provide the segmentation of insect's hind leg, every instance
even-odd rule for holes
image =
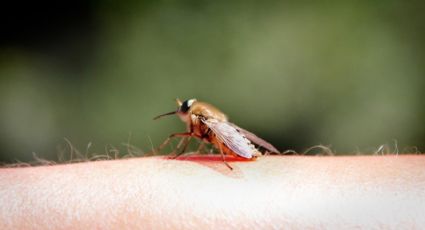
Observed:
[[[225,158],[225,154],[223,152],[222,147],[220,144],[219,147],[223,163],[231,170],[233,170],[233,169],[228,162],[226,162]]]

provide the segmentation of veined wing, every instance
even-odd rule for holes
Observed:
[[[263,139],[248,131],[236,125],[237,124],[230,123],[234,128],[240,132],[247,138],[255,144],[266,149],[267,150],[273,153],[279,153],[279,150],[278,150],[271,144]]]
[[[221,142],[222,142],[230,149],[238,155],[242,157],[250,159],[253,155],[253,152],[256,151],[255,147],[251,144],[249,140],[233,126],[230,123],[226,122],[219,121],[215,119],[209,119],[201,118],[201,121],[211,129],[211,130]]]

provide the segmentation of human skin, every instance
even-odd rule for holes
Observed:
[[[264,156],[255,161],[241,161],[229,159],[232,171],[222,163],[219,155],[192,155],[175,160],[164,157],[150,157],[47,166],[0,169],[0,229],[208,229],[338,229],[374,228],[379,229],[425,229],[425,156],[418,155],[364,156],[335,157],[331,156]]]

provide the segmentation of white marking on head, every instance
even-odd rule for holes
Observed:
[[[187,103],[188,107],[192,107],[190,106],[197,100],[195,99],[191,99],[187,101]]]

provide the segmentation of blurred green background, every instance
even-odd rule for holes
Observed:
[[[104,153],[106,145],[112,145],[125,152],[125,144],[131,133],[131,144],[147,151],[161,143],[170,133],[183,131],[185,126],[176,116],[153,121],[153,116],[176,109],[174,98],[194,98],[212,103],[225,112],[233,122],[268,140],[281,150],[293,149],[300,152],[315,144],[331,145],[333,150],[344,155],[359,151],[366,152],[383,144],[393,145],[396,139],[399,149],[415,146],[423,151],[425,144],[425,109],[424,105],[425,67],[425,15],[422,1],[231,1],[92,1],[87,0],[68,3],[36,3],[14,6],[2,15],[2,35],[0,39],[0,161],[8,162],[33,160],[32,152],[45,159],[57,159],[58,147],[66,145],[64,137],[83,152],[91,142],[90,152]]]

